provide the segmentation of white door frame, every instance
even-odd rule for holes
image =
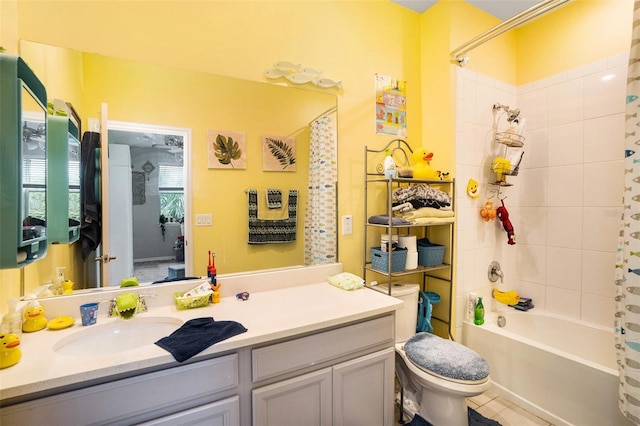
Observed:
[[[134,132],[162,134],[177,135],[182,136],[184,141],[183,152],[184,194],[185,200],[184,235],[185,265],[185,276],[193,276],[193,252],[192,243],[193,233],[191,221],[192,198],[190,189],[192,180],[191,165],[191,144],[192,132],[190,128],[184,128],[122,121],[108,120],[107,125],[108,130],[118,130]]]

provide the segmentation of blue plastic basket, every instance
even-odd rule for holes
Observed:
[[[388,272],[389,256],[390,252],[383,252],[380,247],[370,247],[372,268],[382,272]],[[403,271],[405,269],[407,254],[408,253],[407,249],[399,248],[391,252],[391,272]]]
[[[425,238],[418,240],[417,248],[418,250],[418,264],[424,266],[430,267],[431,266],[435,266],[443,264],[445,246],[437,244],[430,243],[428,239]]]

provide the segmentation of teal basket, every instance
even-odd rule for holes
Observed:
[[[378,247],[371,247],[371,263],[373,269],[383,272],[388,272],[389,252],[384,252]],[[405,268],[408,250],[403,248],[399,248],[391,252],[391,272],[403,271]]]
[[[437,244],[430,243],[428,239],[424,238],[419,240],[417,246],[418,252],[418,264],[424,266],[430,267],[439,265],[443,264],[445,246]]]

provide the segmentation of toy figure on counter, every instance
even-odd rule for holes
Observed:
[[[15,334],[10,333],[0,335],[0,369],[9,367],[18,363],[21,357],[21,351],[18,347],[20,343],[19,337]]]
[[[515,235],[513,226],[509,218],[509,214],[504,204],[504,200],[501,200],[501,206],[496,209],[496,214],[502,223],[504,229],[507,233],[508,237],[508,245],[515,245]]]
[[[22,326],[22,332],[34,332],[42,330],[47,326],[48,321],[44,314],[44,309],[37,300],[32,300],[27,306],[24,312],[24,320]]]

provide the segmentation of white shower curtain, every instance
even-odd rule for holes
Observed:
[[[336,262],[337,236],[336,210],[337,152],[336,113],[316,119],[310,124],[311,130],[308,194],[305,216],[304,234],[305,246],[305,265],[315,265]]]
[[[640,80],[640,1],[636,0],[634,7],[633,27],[627,79],[625,159],[625,177],[623,197],[623,209],[616,265],[615,297],[616,303],[615,325],[616,347],[620,374],[619,403],[620,409],[625,416],[635,424],[640,425]]]

